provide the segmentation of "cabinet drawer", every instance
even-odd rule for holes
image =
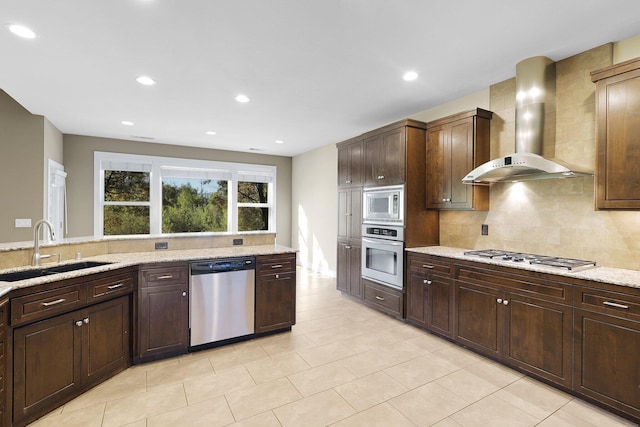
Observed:
[[[270,275],[277,273],[291,272],[295,271],[295,255],[287,254],[282,255],[265,257],[257,257],[256,269],[257,267],[256,275]]]
[[[408,257],[409,271],[422,272],[426,274],[431,274],[443,277],[451,277],[453,269],[452,264],[444,262],[438,258],[425,255],[410,254]]]
[[[583,309],[626,317],[640,319],[640,297],[619,293],[586,288],[576,288],[576,300],[575,307]]]
[[[391,288],[375,284],[366,280],[364,283],[364,300],[369,303],[383,309],[383,311],[390,312],[398,316],[402,316],[402,292]]]
[[[153,286],[157,286],[172,285],[188,283],[188,268],[185,264],[184,266],[165,267],[151,268],[147,268],[140,270],[142,280],[140,285],[144,287]]]
[[[90,302],[109,298],[113,296],[132,292],[134,288],[134,278],[129,274],[121,274],[96,280],[88,284],[88,298]]]
[[[15,298],[11,300],[11,319],[13,325],[19,324],[36,320],[47,317],[51,315],[64,312],[78,307],[86,303],[86,284],[77,284],[79,285],[68,286]]]

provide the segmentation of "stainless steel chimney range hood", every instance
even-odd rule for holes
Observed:
[[[563,178],[594,175],[592,172],[571,166],[563,162],[542,157],[543,138],[545,129],[545,119],[551,123],[555,123],[555,63],[546,57],[537,56],[523,60],[516,65],[516,152],[510,155],[492,160],[481,165],[467,174],[462,181],[466,184],[491,184],[497,182],[514,182],[528,180]],[[551,128],[546,137],[555,139],[555,129]]]

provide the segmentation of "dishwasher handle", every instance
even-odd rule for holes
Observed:
[[[210,274],[220,273],[233,271],[250,270],[255,270],[255,257],[240,257],[238,258],[223,258],[194,262],[190,263],[191,275]]]

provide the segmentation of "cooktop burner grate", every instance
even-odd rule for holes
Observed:
[[[595,267],[596,263],[591,261],[576,259],[556,257],[500,250],[490,249],[483,250],[467,251],[463,255],[477,256],[513,262],[528,262],[531,264],[535,264],[549,266],[571,270],[579,269],[589,267]]]

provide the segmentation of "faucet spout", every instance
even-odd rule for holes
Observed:
[[[55,241],[55,234],[53,229],[53,225],[46,219],[41,219],[35,223],[34,228],[34,243],[33,266],[39,266],[41,257],[40,252],[40,243],[39,239],[40,235],[40,230],[44,224],[48,228],[50,239]]]

